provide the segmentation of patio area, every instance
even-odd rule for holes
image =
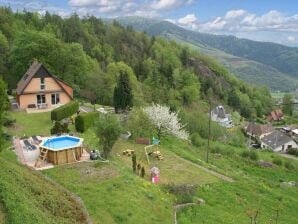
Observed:
[[[36,170],[40,170],[49,169],[54,167],[54,164],[51,163],[46,160],[39,163],[38,167],[35,166],[36,162],[40,156],[40,152],[39,143],[44,140],[49,138],[51,137],[44,137],[38,136],[34,139],[31,137],[27,139],[14,138],[13,141],[16,155],[21,163],[30,167],[31,167]],[[76,162],[81,162],[90,160],[90,156],[88,152],[84,149],[83,148],[83,152],[81,156],[79,161]]]

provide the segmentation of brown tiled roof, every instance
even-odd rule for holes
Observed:
[[[275,130],[274,129],[270,124],[267,124],[263,125],[252,123],[253,122],[249,123],[246,129],[246,132],[249,133],[253,134],[254,135],[259,136],[266,133],[269,133]]]
[[[283,113],[281,109],[275,109],[277,110],[273,110],[267,117],[268,120],[272,120],[277,121],[282,120],[283,116]]]
[[[18,95],[21,95],[31,80],[42,65],[43,64],[36,62],[38,61],[34,61],[30,67],[23,76],[22,79],[18,82],[16,91]]]
[[[18,95],[21,95],[24,91],[27,86],[35,75],[38,70],[43,66],[50,76],[54,78],[58,84],[70,97],[71,98],[73,98],[72,94],[66,89],[64,88],[63,84],[64,84],[70,87],[69,85],[57,77],[53,75],[46,69],[42,63],[40,63],[36,60],[34,60],[30,67],[23,76],[21,80],[18,82],[16,91]]]

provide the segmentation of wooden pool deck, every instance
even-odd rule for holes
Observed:
[[[13,141],[15,152],[18,158],[19,162],[36,170],[43,170],[53,168],[55,167],[54,164],[44,161],[37,167],[35,167],[35,164],[40,154],[40,151],[39,146],[29,139],[30,142],[38,148],[34,150],[26,150],[24,146],[23,140],[19,138],[14,138]],[[88,152],[84,149],[83,148],[83,153],[79,161],[78,161],[74,163],[88,161],[90,160],[90,156]],[[63,164],[66,165],[68,164]]]

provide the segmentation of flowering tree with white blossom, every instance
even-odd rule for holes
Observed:
[[[158,138],[160,139],[161,135],[164,133],[168,133],[172,134],[178,138],[187,140],[189,135],[184,129],[184,125],[183,125],[178,117],[178,113],[174,112],[171,112],[169,107],[153,103],[152,105],[147,107],[143,108],[144,111],[157,129]]]

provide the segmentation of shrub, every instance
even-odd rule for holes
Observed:
[[[11,116],[10,114],[6,113],[5,112],[3,118],[2,122],[3,126],[7,126],[6,127],[10,126],[16,122],[16,119]]]
[[[196,185],[184,184],[179,185],[171,184],[167,184],[169,185],[165,185],[165,187],[166,191],[176,196],[178,204],[179,203],[187,203],[192,202],[197,190],[197,186]]]
[[[223,154],[222,153],[222,151],[221,147],[217,146],[213,146],[215,147],[212,147],[210,152],[213,153]]]
[[[256,151],[250,151],[249,153],[249,157],[250,159],[255,161],[258,160],[258,155]]]
[[[152,136],[154,131],[154,127],[148,116],[142,109],[138,108],[133,108],[131,112],[130,113],[129,118],[127,122],[126,128],[131,132],[134,138],[140,137],[151,136]]]
[[[136,160],[136,156],[134,153],[132,156],[132,167],[134,174],[136,172],[137,164]]]
[[[77,101],[72,101],[62,106],[51,111],[51,120],[54,121],[59,121],[65,118],[69,117],[75,113],[79,110],[79,105]]]
[[[102,145],[104,156],[106,158],[108,157],[113,146],[117,139],[120,134],[121,128],[120,124],[116,116],[111,114],[101,115],[96,124],[97,129],[96,133],[100,140],[101,145]]]
[[[96,120],[99,116],[98,112],[93,112],[89,113],[83,113],[79,115],[75,118],[75,125],[76,131],[80,132],[84,132],[94,124]]]
[[[145,175],[145,170],[144,165],[141,169],[140,177],[141,176],[143,179]]]
[[[195,133],[191,135],[191,141],[194,146],[200,147],[205,145],[205,143],[203,139],[202,139],[198,133]]]
[[[293,155],[298,156],[298,149],[293,148],[289,148],[291,149],[288,149],[287,153]]]
[[[244,150],[241,154],[241,156],[245,158],[249,157],[249,151],[248,150]]]
[[[256,151],[248,150],[244,150],[241,154],[242,157],[247,158],[248,158],[255,161],[258,160],[258,155]]]
[[[290,169],[288,170],[293,170],[294,169],[294,165],[289,161],[286,161],[284,164],[285,168]]]
[[[280,166],[282,165],[282,160],[279,158],[275,157],[272,162],[277,165]]]
[[[51,134],[56,134],[67,133],[69,132],[68,125],[69,124],[65,123],[61,124],[59,121],[55,121],[54,125],[51,130],[50,129]]]

